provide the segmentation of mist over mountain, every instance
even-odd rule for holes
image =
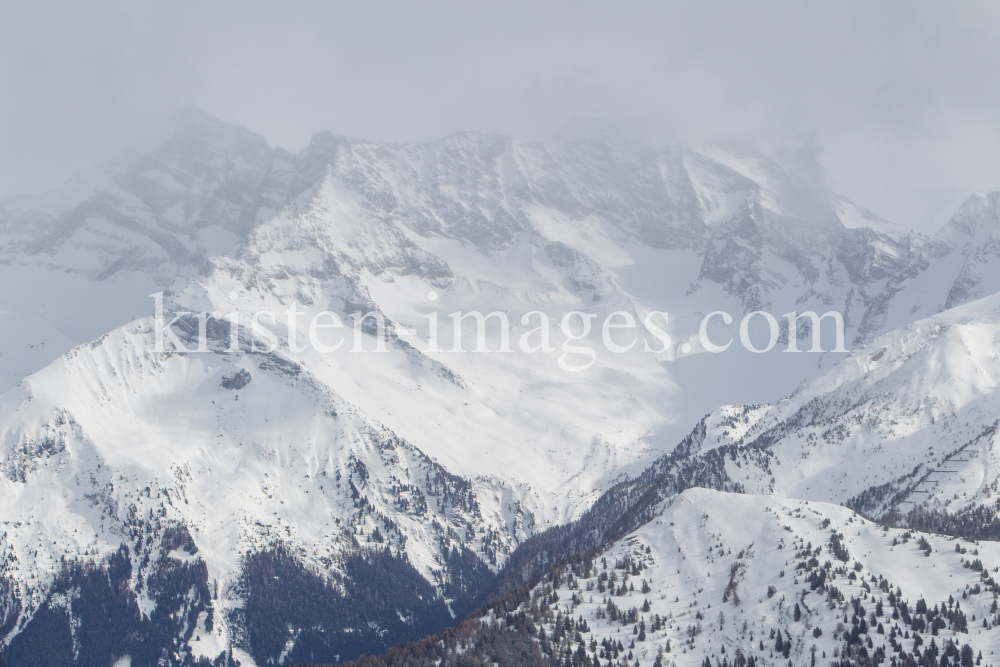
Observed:
[[[864,664],[923,659],[933,635],[943,656],[993,650],[997,591],[989,555],[1000,532],[994,455],[1000,277],[1000,192],[974,194],[933,236],[905,230],[743,144],[645,146],[612,133],[571,133],[547,141],[463,132],[419,144],[367,141],[320,132],[298,153],[272,147],[261,135],[189,107],[148,151],[124,155],[45,193],[0,201],[0,653],[8,664],[301,664],[351,660],[458,626],[468,614],[500,624],[499,636],[529,652],[513,657],[478,648],[467,656],[503,664],[748,664],[802,664],[816,650]],[[897,629],[868,606],[906,618],[919,596],[926,606]],[[897,557],[896,546],[922,540],[929,553]],[[435,664],[464,664],[462,650],[447,648]]]

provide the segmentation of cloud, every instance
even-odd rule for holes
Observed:
[[[271,142],[296,151],[317,129],[380,140],[425,141],[459,130],[546,136],[579,119],[598,119],[628,126],[651,141],[710,141],[717,137],[737,137],[802,168],[802,177],[821,182],[905,226],[934,227],[970,191],[1000,188],[1000,89],[992,83],[1000,62],[994,39],[1000,23],[1000,4],[907,2],[710,2],[303,3],[181,2],[5,3],[0,43],[0,194],[46,188],[81,168],[106,160],[178,109],[190,104],[263,133]]]
[[[777,149],[774,154],[774,158],[785,167],[787,171],[794,174],[817,189],[827,189],[827,178],[823,161],[824,148],[819,141],[819,130],[810,133],[802,140],[793,146]]]

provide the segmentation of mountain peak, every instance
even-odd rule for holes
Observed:
[[[955,230],[969,236],[975,236],[983,232],[990,233],[1000,227],[1000,191],[976,192],[968,198],[942,230]]]

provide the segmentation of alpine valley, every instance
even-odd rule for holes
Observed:
[[[149,145],[41,195],[0,200],[0,664],[19,666],[282,665],[352,661],[366,665],[704,666],[1000,664],[1000,545],[1000,192],[973,195],[933,237],[910,232],[803,180],[746,145],[646,149],[610,133],[567,134],[544,141],[461,133],[423,145],[376,143],[320,133],[297,155],[268,145],[261,136],[190,109]],[[785,313],[842,314],[843,352],[830,317],[790,328]]]

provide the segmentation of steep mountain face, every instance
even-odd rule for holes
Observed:
[[[88,174],[47,195],[9,199],[0,208],[0,270],[4,283],[20,289],[3,295],[5,349],[0,387],[7,388],[64,352],[150,311],[148,294],[209,271],[207,258],[237,255],[260,224],[309,206],[315,193],[327,185],[339,190],[368,224],[381,229],[380,249],[369,248],[360,259],[373,276],[415,275],[449,283],[457,268],[493,269],[486,275],[504,287],[552,289],[551,277],[587,304],[606,298],[610,281],[627,282],[629,275],[661,275],[670,285],[657,284],[676,303],[688,290],[719,285],[746,306],[791,306],[801,297],[824,306],[847,305],[852,332],[885,278],[911,263],[922,238],[886,232],[878,218],[845,200],[809,190],[767,159],[748,150],[639,149],[610,138],[541,143],[465,134],[418,146],[364,142],[321,133],[297,156],[268,146],[260,136],[192,110],[181,115],[165,140],[149,150]],[[554,277],[522,264],[535,252],[561,268]],[[677,271],[649,273],[651,266],[675,264]],[[857,228],[858,222],[872,222],[872,229]]]
[[[748,490],[845,504],[874,518],[911,513],[914,509],[960,516],[979,505],[992,505],[997,490],[996,435],[1000,412],[995,389],[1000,378],[1000,297],[993,295],[904,327],[856,351],[832,369],[773,407],[738,409],[739,419],[733,420],[734,408],[724,409],[704,419],[697,454],[719,446],[727,451],[726,475]]]
[[[73,347],[91,341],[113,329],[150,312],[148,295],[171,284],[179,276],[195,276],[203,269],[207,257],[231,251],[254,224],[285,203],[284,191],[275,196],[273,179],[283,172],[285,153],[270,148],[261,136],[193,111],[180,116],[166,139],[148,153],[122,157],[118,162],[95,172],[82,174],[60,188],[45,195],[7,199],[0,207],[0,283],[7,287],[0,298],[1,343],[0,390],[6,390]]]
[[[567,555],[618,539],[652,520],[665,500],[693,486],[847,503],[871,517],[894,516],[927,485],[925,474],[965,459],[956,484],[939,486],[926,510],[974,511],[997,489],[965,481],[990,477],[995,311],[991,301],[973,302],[911,326],[911,320],[990,292],[997,196],[976,197],[933,239],[892,231],[870,212],[807,187],[765,158],[744,148],[646,150],[607,137],[545,143],[464,134],[417,146],[356,141],[321,132],[299,155],[268,147],[261,137],[191,111],[165,142],[43,197],[7,200],[0,210],[0,318],[0,462],[0,640],[12,665],[26,664],[38,637],[55,637],[44,664],[100,664],[128,655],[138,664],[242,661],[262,665],[352,658],[439,630],[492,593],[527,581]],[[752,310],[842,312],[851,353],[785,354],[787,323],[772,353],[755,354],[740,348],[738,318]],[[712,340],[737,339],[727,354],[709,354],[697,334],[703,316],[716,309],[733,313],[733,326],[712,325]],[[613,354],[601,323],[616,311],[634,319],[634,347]],[[572,310],[596,316],[590,334],[571,342],[559,322]],[[593,364],[578,373],[564,368],[588,359],[565,344],[591,347]],[[94,604],[112,610],[118,624],[94,626]],[[149,316],[155,293],[169,327],[163,333]],[[854,474],[858,455],[877,456],[880,468]],[[552,352],[526,351],[541,340],[544,315]],[[509,352],[496,326],[500,314],[510,322]],[[496,315],[478,332],[470,311]],[[813,333],[804,320],[796,333],[804,350]],[[946,291],[925,299],[917,283]],[[889,327],[906,327],[870,343]],[[709,415],[691,432],[693,415]]]
[[[405,550],[409,568],[434,584],[422,583],[434,601],[436,584],[461,612],[463,601],[474,593],[475,576],[509,552],[514,539],[525,534],[518,515],[504,512],[499,499],[510,492],[481,481],[478,488],[453,475],[325,387],[300,366],[275,355],[254,352],[252,339],[244,339],[237,353],[216,340],[207,354],[157,353],[148,319],[116,331],[86,348],[78,348],[8,394],[3,426],[5,457],[0,467],[4,497],[3,576],[15,586],[22,613],[9,630],[33,629],[32,608],[52,603],[47,584],[72,590],[78,583],[73,568],[119,554],[126,603],[148,615],[171,601],[157,584],[164,569],[199,567],[188,619],[172,629],[169,646],[144,651],[155,660],[183,658],[185,642],[196,655],[217,656],[235,637],[234,623],[254,641],[258,627],[247,626],[246,611],[230,603],[255,593],[247,583],[256,557],[278,544],[292,545],[317,572],[343,572],[365,548],[387,561]],[[436,629],[415,592],[398,613],[425,624],[403,622],[396,632],[412,631],[416,637]],[[339,639],[370,651],[384,646],[378,631]],[[328,651],[342,628],[328,627],[319,644]],[[69,626],[83,621],[70,591]],[[272,656],[266,643],[256,654],[274,659],[287,650],[284,640]],[[439,600],[438,618],[451,619],[445,600]],[[391,628],[385,619],[364,619]]]
[[[870,519],[972,539],[1000,539],[996,440],[1000,414],[995,389],[1000,373],[1000,295],[995,295],[914,323],[862,347],[786,399],[772,405],[726,406],[706,415],[678,446],[638,475],[611,488],[576,521],[530,538],[515,552],[498,585],[498,592],[515,588],[571,553],[582,552],[616,540],[652,521],[661,503],[693,487],[835,503],[850,507]]]
[[[999,260],[1000,254],[1000,193],[974,194],[944,227],[921,247],[908,267],[890,277],[883,291],[866,313],[859,330],[859,340],[869,340],[877,332],[900,328],[917,316],[927,317],[949,308],[996,293],[1000,288]]]

